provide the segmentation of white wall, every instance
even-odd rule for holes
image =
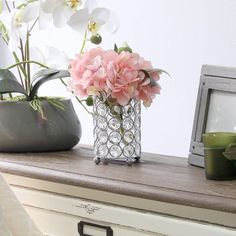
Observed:
[[[203,64],[211,64],[229,66],[236,66],[236,1],[234,0],[158,0],[121,0],[117,1],[113,0],[99,0],[100,5],[106,6],[116,11],[120,19],[120,30],[114,35],[104,34],[104,42],[102,46],[106,48],[112,48],[115,41],[118,45],[124,41],[128,42],[134,51],[138,52],[146,58],[152,61],[154,66],[165,69],[171,74],[172,78],[163,76],[160,82],[162,89],[161,95],[157,97],[153,104],[150,108],[142,110],[142,143],[143,151],[182,156],[187,157],[190,143],[193,119],[201,66]],[[68,29],[62,33],[49,29],[46,35],[40,38],[40,34],[34,35],[34,44],[38,44],[44,42],[48,44],[53,44],[68,52],[72,56],[78,51],[81,40],[82,39]],[[76,102],[75,106],[83,127],[83,135],[81,143],[92,144],[93,140],[92,133],[92,119]],[[49,83],[41,92],[48,95],[56,87]],[[65,88],[58,86],[55,93],[59,95],[64,93]]]

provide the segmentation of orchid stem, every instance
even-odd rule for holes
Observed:
[[[7,30],[4,24],[3,24],[0,20],[2,29],[1,36],[2,38],[7,45],[8,45],[9,41],[9,37],[7,33]]]
[[[25,60],[24,52],[22,39],[20,39],[20,47],[21,57],[22,61],[26,61]],[[25,64],[23,64],[24,70],[25,68]]]
[[[9,12],[11,12],[11,10],[7,2],[7,0],[5,0],[5,4]]]
[[[28,90],[28,93],[30,89],[31,79],[30,64],[31,63],[27,63],[26,65],[27,69],[27,84],[26,88],[28,88],[27,92]],[[29,32],[27,32],[27,38],[26,43],[25,56],[27,60],[28,62],[30,58],[29,43]]]
[[[82,53],[85,47],[87,39],[87,29],[84,34],[84,37],[81,49],[80,50],[80,55]]]
[[[46,66],[41,63],[40,63],[36,61],[31,60],[28,60],[24,61],[18,62],[10,66],[11,67],[5,68],[8,70],[17,66],[28,63],[36,64],[40,66],[48,69],[49,67]]]
[[[92,115],[94,114],[87,109],[87,108],[80,100],[76,95],[75,97],[76,99],[88,113],[88,114]]]
[[[38,16],[37,18],[34,22],[29,31],[29,35],[33,29],[39,18]]]
[[[3,40],[6,44],[8,47],[8,43],[7,40],[3,37],[2,38]],[[1,34],[1,36],[2,36],[2,35]]]
[[[63,85],[67,86],[67,84],[63,81],[65,80],[61,79],[60,80],[63,84]]]
[[[22,65],[24,63],[20,62],[20,61],[16,53],[14,51],[13,54],[14,58],[17,63],[13,65],[6,69],[10,69],[16,66],[19,67],[25,78],[27,77],[27,75]]]
[[[19,66],[17,66],[17,70],[20,78],[21,84],[24,88],[25,88],[24,84],[21,73],[20,72]]]

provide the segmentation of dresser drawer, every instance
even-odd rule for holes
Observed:
[[[148,212],[94,201],[57,194],[41,191],[19,187],[13,187],[13,189],[19,199],[26,207],[28,211],[43,232],[55,236],[70,236],[79,235],[77,229],[79,221],[83,221],[105,226],[110,226],[114,232],[113,236],[144,236],[153,235],[162,236],[166,235],[175,236],[208,236],[212,235],[217,236],[236,236],[236,231],[235,230],[208,224],[203,224],[193,221],[166,216],[155,213]],[[101,236],[106,235],[105,230],[99,230],[95,227],[90,228],[86,226],[85,230],[95,231],[96,232],[87,233],[88,235]]]
[[[96,221],[89,219],[51,211],[41,209],[27,206],[25,208],[32,218],[37,224],[43,233],[48,236],[79,236],[78,227],[78,223],[84,222],[83,233],[87,235],[96,236],[152,236],[156,235],[157,236],[163,236],[163,234],[152,233],[150,232],[146,232],[134,229],[135,228],[111,224],[106,222]],[[99,227],[101,226],[110,228],[109,232],[112,232],[112,234],[108,234],[106,230]],[[89,226],[90,222],[91,223],[96,226]]]

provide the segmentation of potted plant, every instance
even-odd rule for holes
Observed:
[[[53,23],[57,27],[61,28],[66,25],[79,32],[84,32],[84,38],[80,52],[82,54],[86,42],[89,41],[95,44],[99,44],[102,40],[101,36],[98,32],[111,18],[111,13],[107,8],[95,7],[95,1],[84,1],[83,4],[78,0],[63,1],[59,0],[23,0],[19,1],[8,0],[0,1],[0,32],[2,40],[6,43],[13,56],[15,63],[7,68],[1,68],[0,73],[0,149],[1,152],[25,152],[52,151],[69,149],[76,145],[79,141],[81,136],[81,125],[70,100],[62,97],[40,97],[37,93],[40,86],[44,83],[50,80],[59,79],[65,84],[63,78],[70,77],[70,74],[67,68],[63,70],[51,67],[43,60],[34,60],[33,50],[30,46],[30,38],[36,26],[42,31],[48,25]],[[81,101],[77,98],[78,101],[86,108]]]

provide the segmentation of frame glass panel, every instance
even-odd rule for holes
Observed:
[[[206,128],[205,132],[214,131],[219,131],[236,132],[236,112],[234,112],[236,107],[236,94],[231,92],[212,90],[210,95],[210,99],[209,103],[207,120],[206,124]]]

